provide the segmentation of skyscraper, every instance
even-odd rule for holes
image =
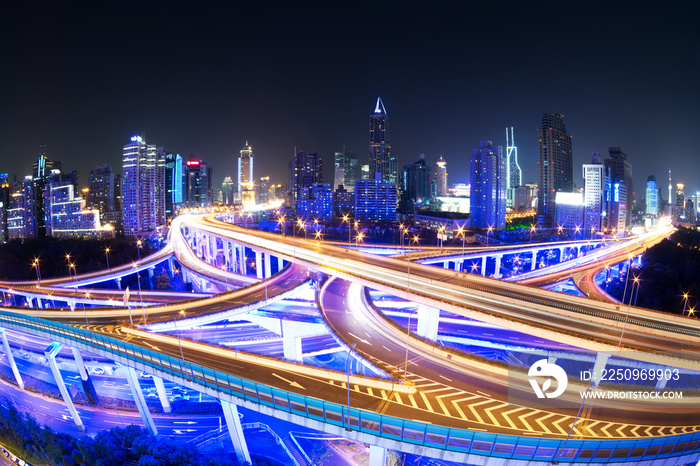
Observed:
[[[369,160],[370,178],[373,178],[375,173],[381,173],[382,182],[396,185],[398,177],[398,165],[396,157],[391,152],[391,147],[388,140],[387,133],[387,114],[381,98],[378,97],[374,111],[369,117]]]
[[[550,229],[553,225],[553,220],[555,205],[555,193],[560,191],[573,192],[573,171],[572,138],[567,133],[562,114],[553,114],[543,113],[542,125],[538,132],[539,155],[538,168],[539,173],[538,196],[538,205],[537,220],[542,227]]]
[[[485,229],[490,227],[494,229],[504,229],[506,222],[506,211],[507,161],[504,155],[502,146],[494,146],[491,141],[485,140],[480,142],[479,148],[473,149],[470,161],[470,180],[471,184],[470,201],[471,227]]]
[[[201,160],[196,159],[195,155],[191,155],[189,160],[185,163],[185,183],[183,195],[183,201],[187,207],[196,208],[208,207],[212,205],[211,188],[211,167],[208,167],[206,163]]]
[[[173,218],[177,209],[182,205],[183,201],[184,173],[184,166],[182,157],[178,154],[168,153],[165,156],[165,202],[166,218],[169,219]]]
[[[93,209],[98,209],[100,213],[115,210],[115,175],[110,164],[97,167],[90,171],[88,181],[87,207]]]
[[[163,149],[154,145],[149,145],[139,136],[131,137],[131,142],[123,147],[123,177],[122,194],[124,235],[129,236],[135,236],[153,233],[165,224],[165,155]]]
[[[405,163],[403,167],[401,193],[401,207],[405,210],[414,210],[414,208],[418,208],[421,204],[426,205],[431,197],[430,169],[425,160],[425,154],[421,153],[417,162]]]
[[[57,161],[53,161],[47,158],[45,152],[46,146],[42,145],[39,158],[33,165],[33,188],[32,192],[34,196],[33,203],[35,211],[35,218],[33,222],[36,237],[42,237],[46,236],[46,216],[44,204],[46,178],[50,175],[53,170],[62,170],[62,162]]]
[[[684,183],[677,183],[677,186],[675,204],[673,215],[676,222],[682,222],[686,220],[685,211],[685,204]]]
[[[381,182],[381,176],[378,172],[373,179],[357,179],[355,183],[354,211],[355,219],[360,221],[383,222],[392,222],[396,221],[396,185]]]
[[[584,192],[584,216],[583,227],[587,233],[602,231],[606,226],[605,222],[606,212],[606,193],[609,189],[608,186],[610,181],[606,175],[607,171],[605,166],[602,164],[599,152],[593,152],[591,158],[591,164],[583,164]]]
[[[36,218],[34,187],[34,177],[27,175],[22,183],[15,180],[13,191],[10,197],[10,205],[8,211],[8,235],[9,239],[26,239],[36,237],[36,232],[34,223]]]
[[[320,154],[316,153],[307,154],[303,149],[295,154],[289,165],[289,182],[288,187],[289,191],[290,205],[296,210],[297,202],[301,199],[310,199],[310,189],[313,183],[322,183],[322,162]]]
[[[659,193],[655,175],[651,175],[647,179],[645,196],[646,202],[645,211],[646,223],[650,226],[656,223],[656,219],[659,213]]]
[[[437,187],[436,192],[436,196],[447,196],[447,175],[446,162],[441,154],[439,161],[437,161],[436,184]]]
[[[631,164],[627,160],[627,153],[620,147],[610,147],[609,152],[610,158],[605,160],[605,165],[610,171],[611,181],[613,185],[618,182],[620,183],[620,205],[619,215],[623,216],[624,224],[623,230],[631,225],[631,219],[633,203],[633,193],[632,170]],[[621,227],[623,222],[620,222]],[[617,221],[613,219],[613,222]]]
[[[270,176],[260,177],[256,186],[256,204],[266,204],[269,202],[270,178]]]
[[[242,203],[246,204],[255,203],[253,168],[253,152],[252,147],[247,140],[244,148],[240,150],[238,161],[238,193]]]
[[[233,205],[234,201],[233,199],[234,189],[234,184],[232,179],[229,175],[223,179],[221,191],[222,191],[222,197],[221,202],[225,205]]]

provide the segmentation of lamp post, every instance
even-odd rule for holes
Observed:
[[[465,232],[462,226],[458,227],[458,235],[461,235],[463,239],[462,254],[466,253],[465,252]]]
[[[342,225],[342,222],[346,222],[348,226],[348,244],[350,247],[351,241],[351,227],[348,214],[344,214],[343,217],[343,219],[341,223]]]
[[[536,225],[531,225],[530,232],[530,244],[532,241],[532,235],[536,230]]]
[[[36,271],[37,279],[38,283],[37,287],[41,285],[41,277],[39,265],[39,259],[37,258],[35,258],[32,264],[32,267],[34,267]]]
[[[85,302],[84,301],[82,306],[84,313],[87,328],[88,332],[92,332],[91,331],[89,321],[87,315],[85,306]],[[90,298],[90,292],[86,292],[85,296],[85,300]],[[95,346],[93,338],[91,333],[90,333],[90,337],[93,347]]]
[[[71,278],[72,277],[71,270],[70,254],[66,254],[67,264],[68,269],[69,273],[69,278]]]
[[[143,241],[139,240],[137,242],[137,250],[138,258],[139,262],[141,260],[140,255],[140,250],[142,242]]]
[[[411,315],[409,314],[407,326],[406,354],[405,355],[404,380],[407,380],[407,372],[408,356],[410,337],[410,327]],[[407,293],[410,294],[410,266],[411,262],[410,257],[407,261]],[[418,243],[419,239],[418,235],[413,237],[412,243]]]
[[[626,328],[626,326],[628,319],[631,307],[632,295],[634,291],[634,287],[635,283],[639,288],[639,282],[638,277],[634,277],[634,280],[631,291],[630,300],[628,304],[628,307],[620,338],[618,345],[618,347],[620,347]],[[622,302],[624,303],[624,298]],[[628,267],[628,271],[629,273],[629,269]]]
[[[492,230],[492,226],[488,226],[487,233],[487,247],[489,244],[489,240],[490,234]]]
[[[683,306],[682,316],[683,316],[687,308],[688,301],[689,295],[686,293],[683,294],[684,302],[684,308]]]
[[[110,249],[109,247],[105,249],[105,254],[108,271],[110,269],[109,260],[109,253]]]
[[[347,387],[347,431],[351,430],[350,417],[350,384],[351,356],[352,352],[356,346],[356,343],[353,343],[349,350],[347,360],[346,358]]]
[[[626,291],[629,274],[631,267],[631,262],[632,256],[630,253],[628,256],[628,266],[625,281],[625,286],[623,294],[622,303],[623,305],[626,295]]]

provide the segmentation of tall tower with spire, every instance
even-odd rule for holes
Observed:
[[[440,159],[436,162],[437,167],[436,178],[436,192],[437,196],[447,196],[447,175],[446,162],[441,154]]]
[[[240,150],[238,161],[238,194],[243,204],[255,203],[254,190],[253,165],[253,150],[251,145],[246,141],[244,148]]]
[[[391,148],[387,136],[387,114],[383,103],[380,97],[378,97],[374,111],[369,117],[369,160],[370,176],[373,177],[375,173],[380,173],[382,182],[392,184],[397,184],[398,176],[398,166],[396,157],[391,152]]]

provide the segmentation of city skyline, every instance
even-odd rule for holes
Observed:
[[[203,10],[190,17],[175,9],[136,40],[125,36],[118,46],[108,42],[130,13],[129,9],[101,5],[88,8],[48,6],[33,12],[20,5],[7,9],[3,34],[24,39],[8,53],[8,73],[2,77],[4,89],[12,89],[0,125],[0,154],[7,163],[0,171],[24,176],[44,143],[48,157],[86,174],[98,164],[119,165],[120,149],[133,134],[141,134],[186,158],[191,154],[212,164],[216,186],[227,176],[235,176],[235,158],[246,139],[255,147],[256,157],[269,161],[271,180],[284,181],[286,164],[297,147],[326,157],[326,179],[332,179],[331,157],[344,145],[366,163],[368,156],[367,117],[380,95],[391,117],[391,148],[401,166],[423,152],[431,165],[442,155],[450,167],[450,183],[468,179],[469,150],[482,139],[503,145],[503,126],[515,127],[524,183],[536,181],[537,129],[541,112],[563,112],[573,141],[574,167],[589,160],[591,151],[604,153],[608,147],[624,147],[635,170],[634,186],[643,186],[649,174],[661,179],[667,170],[687,174],[680,180],[693,192],[697,184],[691,177],[700,163],[693,155],[692,129],[698,122],[692,99],[699,64],[687,59],[693,43],[680,3],[672,3],[660,14],[609,6],[599,18],[585,7],[537,13],[517,4],[498,10],[488,6],[415,10],[381,7],[375,13],[384,18],[386,59],[381,63],[361,53],[372,40],[360,31],[372,21],[368,11],[354,6],[340,19],[334,10],[246,7],[236,15]],[[518,73],[487,80],[469,72],[485,59],[498,62],[503,55]],[[556,80],[536,66],[539,50],[546,45],[554,55],[566,57]],[[464,17],[497,15],[504,25],[501,35],[482,35],[486,27],[478,22],[471,28],[458,27]],[[137,76],[128,70],[148,61],[156,68],[177,70],[155,79]],[[539,38],[531,32],[546,23],[557,42]],[[296,31],[306,25],[319,33],[303,38]],[[195,34],[162,34],[186,27]],[[159,11],[145,7],[138,14],[155,16]],[[678,70],[671,78],[666,71],[668,61]],[[317,69],[298,78],[293,70]],[[631,32],[643,29],[651,31],[643,37]],[[338,30],[354,31],[350,36],[334,33]],[[600,72],[614,67],[618,73]]]

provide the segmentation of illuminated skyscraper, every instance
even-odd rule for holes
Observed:
[[[507,163],[502,146],[494,146],[490,140],[480,141],[480,147],[473,149],[470,161],[470,180],[471,184],[470,201],[471,227],[485,229],[490,227],[494,229],[504,229],[506,222],[506,201],[507,171],[506,167]]]
[[[685,209],[685,203],[684,184],[680,183],[677,183],[676,197],[675,201],[674,214],[674,219],[679,222],[682,222],[686,220]]]
[[[242,203],[247,204],[255,203],[254,181],[253,172],[253,153],[252,146],[246,141],[245,147],[240,150],[238,161],[238,194],[240,197]]]
[[[175,216],[175,211],[182,205],[183,201],[184,175],[184,166],[182,157],[178,154],[168,153],[165,156],[165,195],[166,219],[171,219]]]
[[[45,145],[41,147],[39,159],[33,165],[33,192],[34,197],[33,201],[36,217],[33,223],[36,237],[42,237],[46,236],[46,216],[44,204],[46,178],[50,175],[53,170],[62,170],[62,162],[57,161],[53,161],[47,158],[45,153],[46,147]]]
[[[656,219],[659,213],[659,194],[656,179],[654,175],[650,175],[647,180],[646,186],[645,199],[646,199],[645,216],[649,221],[649,226],[656,223],[655,219]]]
[[[185,165],[185,183],[183,195],[183,201],[187,207],[195,208],[210,207],[212,204],[211,191],[211,167],[208,167],[206,163],[201,160],[196,159],[193,154]]]
[[[426,163],[425,158],[425,154],[420,153],[418,161],[404,164],[401,180],[402,181],[401,190],[401,208],[405,210],[410,211],[427,205],[431,197],[430,168]]]
[[[165,155],[162,147],[147,144],[140,136],[131,137],[131,142],[123,147],[123,174],[122,195],[124,235],[129,236],[147,235],[154,232],[165,224]]]
[[[232,205],[234,201],[233,195],[234,193],[234,184],[232,178],[228,176],[223,179],[222,185],[222,189],[221,187],[222,197],[221,202],[225,205]]]
[[[583,227],[587,233],[601,232],[606,226],[605,219],[607,215],[606,208],[606,195],[610,181],[607,176],[607,172],[606,168],[601,161],[600,154],[593,151],[590,164],[583,164],[584,192],[584,197],[583,201],[584,209],[584,216]],[[556,228],[563,225],[557,223]]]
[[[372,179],[375,173],[381,173],[381,178],[382,182],[396,185],[398,178],[398,165],[396,157],[391,152],[391,147],[388,140],[387,133],[387,114],[380,97],[378,97],[374,111],[369,118],[369,167],[370,171],[369,175]]]
[[[624,224],[624,228],[631,226],[631,220],[634,197],[633,192],[632,168],[627,159],[628,157],[625,151],[620,147],[610,147],[609,152],[610,158],[605,160],[605,166],[610,168],[611,183],[620,182],[620,188],[625,187],[620,192],[620,215],[623,215]]]
[[[8,211],[8,239],[27,239],[36,237],[34,221],[36,217],[34,202],[35,197],[34,192],[34,179],[31,175],[27,175],[22,182],[15,182],[13,192],[10,197],[10,205]]]
[[[447,196],[447,175],[446,162],[441,154],[439,161],[437,161],[436,184],[437,187],[436,192],[436,196]]]
[[[573,192],[573,171],[572,138],[567,132],[562,114],[550,114],[544,113],[542,119],[542,125],[538,132],[539,155],[538,168],[539,173],[538,194],[538,205],[537,220],[542,227],[550,229],[553,225],[553,220],[555,205],[555,193],[560,191],[567,192]]]
[[[311,199],[311,194],[310,189],[314,183],[322,183],[322,162],[320,154],[316,153],[307,154],[303,149],[295,154],[289,165],[289,183],[288,187],[291,206],[296,209],[298,201],[302,199]]]

